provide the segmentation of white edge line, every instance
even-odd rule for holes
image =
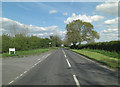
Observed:
[[[71,67],[71,65],[69,61],[68,60],[67,58],[66,60],[67,62],[69,67]]]
[[[21,76],[18,76],[13,80],[8,83],[9,84],[11,84],[16,80],[22,76],[26,73],[31,69],[35,67],[36,65],[42,61],[41,59],[40,61],[35,64],[30,68],[26,71],[25,71],[21,74],[19,75]],[[44,57],[46,58],[51,55],[49,54],[45,57],[46,56],[41,57],[44,58]],[[39,59],[38,58],[38,60],[39,60]]]
[[[15,79],[15,80],[19,78],[19,77],[18,75]]]
[[[24,74],[28,72],[26,71],[24,71]]]
[[[20,74],[20,77],[24,75],[22,74]]]
[[[77,86],[78,87],[80,87],[80,84],[76,76],[77,75],[73,75],[74,80]]]
[[[13,79],[11,82],[8,83],[11,84],[15,81]]]

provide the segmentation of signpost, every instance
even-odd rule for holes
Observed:
[[[49,42],[49,47],[50,49],[51,42]]]
[[[9,48],[9,54],[10,56],[10,52],[13,51],[14,51],[14,55],[15,53],[15,48]]]

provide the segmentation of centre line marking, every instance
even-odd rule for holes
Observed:
[[[80,84],[76,76],[77,75],[73,75],[74,80],[77,86],[78,87],[80,87]]]
[[[65,57],[66,59],[66,55],[64,55]]]
[[[67,62],[69,67],[71,68],[71,65],[69,61],[68,60],[67,58],[66,60]]]
[[[62,50],[64,54],[65,56],[65,54],[64,50]]]

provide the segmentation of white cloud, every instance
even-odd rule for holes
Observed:
[[[96,15],[92,16],[80,15],[81,14],[77,15],[74,13],[73,13],[71,17],[68,17],[66,21],[63,22],[65,23],[69,24],[68,23],[73,21],[74,20],[78,20],[79,19],[85,22],[91,22],[89,23],[93,22],[96,22],[104,19],[104,17],[102,16]]]
[[[101,4],[97,6],[96,5],[96,10],[100,12],[102,14],[113,15],[117,16],[115,15],[118,15],[118,2],[106,2],[102,4]]]
[[[105,24],[108,24],[104,27],[107,28],[99,32],[100,34],[100,39],[97,41],[104,42],[102,41],[107,41],[118,40],[118,35],[119,37],[118,32],[119,34],[118,30],[118,26],[116,25],[114,25],[118,22],[114,20],[117,20],[117,18],[114,19],[105,21]]]
[[[105,25],[105,29],[99,32],[100,34],[100,40],[97,40],[102,42],[104,41],[107,41],[118,40],[118,35],[119,37],[118,32],[119,34],[118,29],[118,16],[117,18],[109,20],[107,20],[103,23],[107,24]]]
[[[53,10],[49,11],[50,14],[57,13],[59,11],[55,10]]]
[[[69,13],[65,12],[62,14],[67,16],[68,14]]]
[[[110,27],[106,29],[100,32],[103,32],[101,33],[108,34],[113,33],[114,34],[118,33],[118,28],[116,27],[110,28]]]
[[[10,20],[12,19],[4,18],[0,18],[0,22],[2,22],[2,28],[0,30],[1,31],[4,33],[11,34],[11,31],[18,33],[22,33],[24,28],[25,29],[26,29],[25,26],[27,27],[28,31],[28,35],[33,35],[43,38],[48,38],[50,34],[51,35],[57,35],[61,37],[62,38],[64,38],[65,34],[65,31],[60,30],[58,27],[59,26],[53,26],[45,27],[41,27],[35,26],[31,24],[32,25],[25,25],[20,23],[16,21]],[[16,29],[13,29],[14,28]]]
[[[18,34],[16,33],[21,33],[29,27],[16,21],[10,20],[12,19],[4,18],[0,18],[0,22],[2,23],[2,31],[3,33],[7,33],[11,34],[15,33]]]
[[[108,28],[98,33],[100,33],[100,39],[98,41],[102,42],[107,41],[118,40],[118,28],[117,27],[115,28]]]
[[[107,20],[103,23],[110,25],[114,24],[118,24],[118,18],[114,18],[116,19]]]

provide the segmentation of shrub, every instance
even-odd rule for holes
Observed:
[[[36,49],[41,48],[48,48],[49,47],[49,43],[50,39],[46,38],[41,38],[34,36],[32,36],[28,37],[30,36],[25,36],[21,34],[15,35],[15,37],[11,37],[8,35],[3,34],[2,37],[2,52],[7,52],[9,48],[16,48],[17,51],[21,51],[26,50],[34,49],[38,48]]]
[[[97,49],[109,51],[114,51],[119,53],[120,51],[120,41],[112,41],[108,42],[100,42],[96,43],[88,44],[77,45],[76,47],[71,46],[70,48],[71,48],[74,49],[72,48],[79,49],[87,48],[92,49]]]

